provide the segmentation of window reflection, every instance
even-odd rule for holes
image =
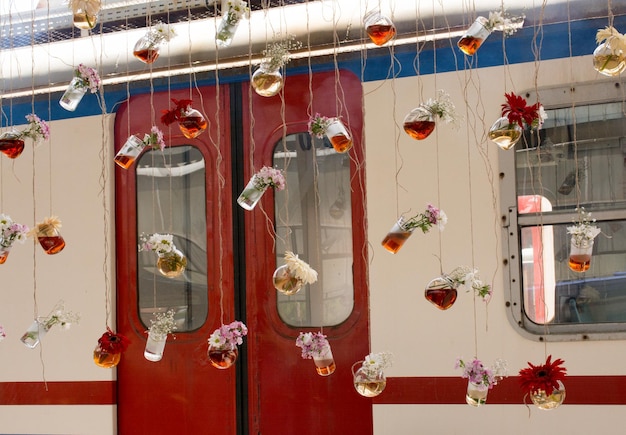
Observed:
[[[202,154],[193,146],[166,147],[163,152],[150,150],[141,155],[138,160],[136,169],[137,191],[137,234],[165,233],[173,235],[174,244],[187,258],[187,267],[185,272],[177,278],[168,278],[160,274],[156,267],[157,255],[153,252],[138,252],[138,307],[141,321],[148,327],[155,312],[163,312],[173,308],[179,333],[199,328],[205,321],[208,310],[207,277],[205,164]]]
[[[350,192],[350,162],[348,154],[337,154],[326,139],[312,139],[308,133],[300,133],[287,136],[276,145],[274,155],[274,166],[285,170],[287,189],[276,192],[275,201],[277,244],[277,266],[284,264],[283,253],[288,250],[297,254],[318,272],[318,281],[311,285],[307,285],[295,295],[289,296],[276,292],[279,315],[286,324],[293,326],[330,326],[339,324],[348,318],[354,306],[351,197]]]

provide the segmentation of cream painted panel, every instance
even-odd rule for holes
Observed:
[[[422,406],[408,405],[374,405],[374,434],[412,435],[421,434],[444,435],[462,435],[476,433],[483,435],[526,435],[536,433],[602,434],[623,434],[622,419],[626,406],[593,406],[583,407],[562,405],[557,411],[541,411],[531,406],[530,411],[526,406],[492,405],[488,404],[478,409],[465,405]]]
[[[29,240],[23,245],[18,244],[14,246],[6,263],[0,266],[0,290],[8,303],[0,304],[0,322],[5,328],[8,337],[0,343],[0,355],[3,361],[3,369],[0,373],[0,381],[44,381],[52,381],[109,380],[114,378],[115,371],[99,368],[93,363],[92,354],[98,339],[105,330],[104,223],[105,217],[108,225],[107,239],[109,255],[106,265],[109,274],[112,298],[115,294],[114,264],[113,159],[113,114],[51,122],[51,140],[33,149],[31,140],[27,140],[26,148],[21,156],[12,161],[3,156],[0,160],[0,183],[3,195],[0,204],[0,211],[10,215],[16,221],[30,226],[51,214],[59,216],[62,221],[61,232],[66,242],[66,249],[55,255],[46,255],[39,245]],[[60,298],[64,300],[68,309],[80,313],[82,321],[68,330],[62,330],[57,324],[43,339],[41,348],[29,349],[18,340],[34,318],[34,288],[39,316],[46,316]],[[106,175],[106,213],[102,192],[101,177]],[[114,316],[115,303],[112,299],[110,307]]]
[[[497,358],[507,359],[511,373],[517,373],[529,360],[538,363],[545,359],[543,345],[523,338],[513,328],[507,319],[504,304],[500,231],[497,146],[486,140],[486,131],[499,116],[505,92],[521,92],[535,87],[589,81],[599,78],[591,66],[591,57],[545,61],[536,65],[532,63],[399,79],[364,84],[367,176],[368,237],[371,244],[370,289],[372,348],[374,352],[388,350],[395,354],[395,364],[386,374],[395,377],[426,376],[459,376],[453,367],[457,357],[471,358],[476,353],[475,338],[479,358],[489,364]],[[440,311],[424,299],[423,290],[429,280],[460,265],[473,265],[480,270],[481,278],[494,287],[494,295],[488,308],[478,299],[475,304],[471,293],[460,292],[456,304],[447,311]],[[612,342],[550,343],[546,351],[564,359],[569,372],[574,375],[624,374],[623,351]],[[444,89],[451,94],[458,111],[465,117],[458,129],[440,122],[431,137],[417,142],[402,131],[403,117],[421,102],[436,96],[436,89]],[[435,229],[425,235],[417,230],[397,254],[390,254],[379,244],[400,213],[415,213],[423,210],[428,201],[438,205],[448,214],[449,222],[442,234]]]
[[[49,406],[0,406],[0,429],[2,433],[60,435],[111,435],[117,433],[116,416],[116,406],[100,406],[84,405],[79,407],[58,405],[53,407]]]

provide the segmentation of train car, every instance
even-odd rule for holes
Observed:
[[[622,74],[626,61],[626,2],[543,1],[305,0],[70,1],[51,0],[0,5],[1,134],[0,139],[0,356],[0,434],[263,434],[438,434],[621,433],[626,381],[622,344],[626,336],[626,98]]]

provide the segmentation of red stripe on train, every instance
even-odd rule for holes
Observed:
[[[387,386],[383,393],[373,399],[373,404],[465,404],[465,393],[468,381],[459,377],[389,377],[387,381]],[[566,388],[566,396],[564,404],[575,405],[626,405],[626,376],[567,376],[564,383]],[[488,393],[487,404],[505,404],[518,405],[524,403],[524,394],[520,388],[517,376],[511,376],[504,379]],[[526,398],[526,403],[531,403],[530,399]]]
[[[81,382],[0,382],[0,405],[113,405],[117,403],[116,394],[116,383],[112,381],[87,381]],[[374,404],[464,404],[467,381],[459,377],[389,377],[387,381],[387,386],[383,394],[372,399]],[[566,391],[565,404],[576,405],[626,405],[626,376],[568,376],[565,381]],[[488,393],[487,404],[507,404],[518,405],[524,403],[524,395],[518,385],[517,377],[508,377],[503,380]]]
[[[116,381],[86,381],[84,382],[0,382],[0,405],[112,405],[117,403]]]

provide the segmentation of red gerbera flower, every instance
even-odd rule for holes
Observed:
[[[531,106],[528,106],[526,101],[523,97],[516,95],[512,92],[505,95],[507,102],[508,103],[502,104],[502,116],[506,116],[511,124],[517,123],[522,128],[524,128],[524,122],[530,127],[535,120],[539,118],[539,113],[540,103],[537,103]]]
[[[192,104],[193,101],[189,99],[185,99],[181,100],[172,99],[172,101],[175,105],[175,107],[169,110],[163,110],[162,113],[161,122],[166,125],[169,125],[179,120],[184,114]]]
[[[98,341],[101,349],[105,352],[112,354],[118,354],[124,352],[127,348],[130,343],[129,339],[122,335],[114,333],[111,329],[107,328],[107,330],[101,337]]]
[[[538,390],[546,391],[546,395],[550,396],[554,390],[559,388],[558,381],[563,381],[566,375],[566,368],[561,366],[564,362],[561,358],[551,362],[551,355],[548,356],[545,364],[535,366],[528,361],[529,368],[521,369],[519,373],[521,387],[523,391],[529,394]]]

